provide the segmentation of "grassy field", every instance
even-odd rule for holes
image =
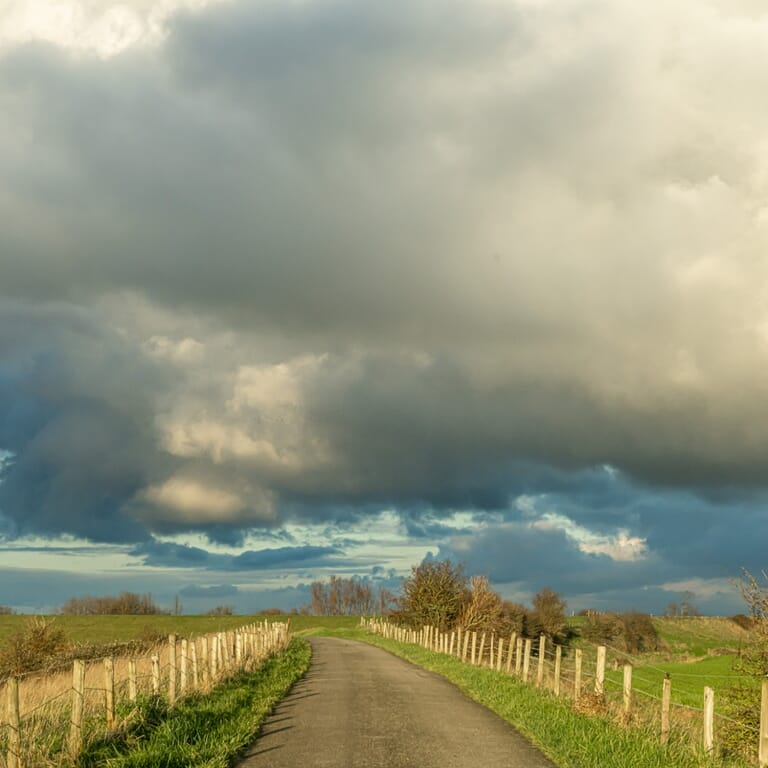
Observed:
[[[312,628],[334,627],[351,628],[359,623],[358,617],[317,617],[297,615],[283,616],[249,616],[237,615],[220,617],[200,616],[148,615],[144,616],[116,615],[112,616],[102,615],[76,616],[58,615],[48,617],[63,629],[69,641],[76,644],[106,644],[143,639],[152,634],[166,635],[172,632],[184,636],[197,635],[237,628],[255,621],[271,620],[290,621],[293,634],[301,634]],[[0,645],[12,635],[22,630],[33,617],[17,615],[0,615]]]

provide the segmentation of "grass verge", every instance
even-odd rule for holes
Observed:
[[[658,744],[658,733],[644,728],[625,728],[608,717],[590,716],[575,712],[568,702],[519,682],[515,678],[486,669],[464,664],[456,658],[432,652],[418,646],[385,639],[362,630],[320,630],[317,634],[348,637],[378,646],[425,669],[438,673],[455,684],[468,696],[497,713],[530,739],[561,768],[711,768],[715,766],[744,768],[744,762],[709,758],[674,734],[666,748]]]
[[[191,768],[225,768],[252,742],[261,724],[276,704],[308,669],[311,653],[310,644],[299,638],[293,638],[286,650],[268,659],[258,670],[236,674],[209,693],[190,695],[169,711],[154,701],[145,702],[133,719],[130,728],[108,740],[90,745],[77,762],[78,768]]]

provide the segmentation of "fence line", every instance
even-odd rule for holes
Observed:
[[[66,764],[74,759],[90,741],[126,727],[135,713],[135,703],[139,697],[160,696],[171,706],[190,692],[210,690],[236,671],[255,669],[270,655],[285,647],[290,637],[288,623],[263,621],[233,630],[186,638],[171,634],[166,642],[130,656],[106,656],[100,659],[74,660],[67,672],[25,674],[8,678],[0,687],[6,695],[0,696],[0,768],[18,768],[22,766]]]
[[[673,681],[669,674],[651,665],[642,665],[665,674],[657,695],[637,686],[638,681],[649,688],[659,684],[634,672],[635,663],[642,664],[642,659],[604,645],[594,647],[593,655],[578,647],[567,659],[561,645],[550,643],[543,634],[537,639],[523,638],[513,632],[510,636],[498,637],[492,634],[463,630],[446,633],[427,625],[418,630],[393,624],[385,618],[361,618],[361,625],[372,632],[400,642],[415,644],[437,652],[447,653],[463,662],[488,668],[502,674],[513,675],[523,682],[561,697],[567,697],[577,710],[591,714],[615,714],[619,722],[625,725],[644,723],[658,727],[658,737],[662,744],[668,743],[673,730],[686,735],[708,755],[716,753],[718,726],[729,723],[755,735],[747,757],[762,768],[768,768],[768,677],[763,681],[759,729],[716,712],[715,690],[710,685],[701,689],[701,707],[672,701]],[[618,672],[620,659],[622,675],[618,680],[606,675],[608,650],[617,656],[614,669]],[[681,687],[688,695],[693,690],[688,682]],[[700,676],[680,674],[686,679]],[[456,645],[450,639],[455,633],[457,640]]]

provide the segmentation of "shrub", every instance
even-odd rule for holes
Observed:
[[[545,635],[552,641],[561,644],[569,638],[569,631],[565,616],[566,603],[562,597],[548,586],[536,593],[533,599],[533,609],[528,616],[528,622],[527,633],[532,636]]]
[[[511,623],[501,598],[490,586],[487,578],[479,576],[473,576],[470,580],[470,588],[461,607],[456,623],[465,631],[475,631],[502,634],[506,634],[510,631]]]
[[[662,643],[650,616],[643,613],[631,611],[622,614],[614,613],[591,613],[581,630],[582,636],[591,642],[598,644],[608,645],[626,653],[656,652],[662,648]]]
[[[397,614],[399,619],[413,626],[431,625],[443,631],[455,626],[460,612],[467,597],[468,589],[462,566],[454,566],[449,559],[444,561],[427,561],[418,566],[412,566],[411,575],[403,581],[402,596]]]
[[[228,605],[219,605],[207,611],[206,615],[211,616],[229,616],[234,614],[234,606]]]
[[[4,677],[42,669],[49,667],[56,656],[69,646],[64,630],[52,620],[41,617],[35,617],[26,623],[25,628],[10,637],[0,651],[0,677]]]

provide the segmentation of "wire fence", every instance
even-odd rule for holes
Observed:
[[[0,709],[5,715],[0,719],[0,768],[27,768],[31,766],[69,766],[74,764],[82,750],[95,742],[128,729],[135,720],[142,702],[150,700],[171,707],[181,698],[191,693],[209,691],[236,672],[255,669],[269,656],[285,647],[289,640],[289,626],[286,622],[264,622],[236,629],[186,638],[170,634],[168,639],[148,649],[125,656],[109,656],[74,661],[69,669],[54,673],[31,673],[10,677],[0,687]]]
[[[525,638],[513,633],[507,637],[468,631],[441,632],[430,625],[417,629],[395,625],[383,618],[361,619],[362,626],[381,636],[454,656],[466,663],[493,669],[502,674],[514,675],[521,681],[568,700],[576,711],[589,715],[611,718],[620,726],[641,728],[663,743],[685,743],[714,757],[726,751],[732,756],[736,755],[748,766],[768,767],[768,677],[761,682],[745,675],[712,675],[717,680],[740,684],[753,693],[757,703],[755,708],[736,707],[741,717],[732,716],[732,709],[718,704],[715,686],[703,685],[707,675],[675,673],[674,678],[661,668],[616,648],[586,643],[581,648],[569,649],[551,643],[545,635],[535,638]]]

